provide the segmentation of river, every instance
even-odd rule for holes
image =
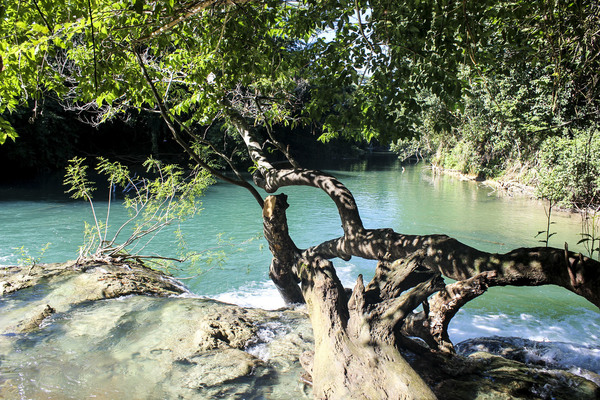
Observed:
[[[402,233],[419,234],[444,233],[481,250],[503,253],[519,247],[541,245],[535,235],[546,227],[547,221],[543,203],[523,198],[502,196],[486,185],[445,176],[435,176],[423,165],[403,166],[396,162],[365,161],[330,171],[353,191],[366,228],[388,227]],[[247,306],[273,309],[284,305],[267,275],[270,253],[262,236],[261,211],[254,199],[243,189],[219,182],[208,189],[203,201],[201,214],[183,224],[182,228],[189,249],[204,251],[205,258],[199,266],[171,268],[170,272],[181,279],[195,294]],[[478,336],[517,336],[534,340],[571,342],[600,348],[600,313],[592,304],[559,287],[520,288],[493,288],[485,295],[471,302],[458,313],[450,327],[451,339],[455,342]],[[17,264],[25,253],[44,262],[59,262],[75,258],[83,237],[83,221],[92,219],[87,202],[70,200],[63,190],[60,177],[49,177],[29,184],[0,186],[0,265]],[[291,235],[300,248],[341,235],[342,231],[335,206],[325,194],[313,188],[293,187],[284,190],[289,196],[288,216]],[[580,237],[580,216],[553,212],[550,245],[562,248],[567,241],[570,249],[584,251],[576,245]],[[360,272],[368,279],[373,274],[375,262],[353,259],[349,262],[336,262],[343,284],[351,286]],[[167,231],[144,249],[145,254],[176,255],[177,242]],[[113,228],[126,218],[123,210],[113,205],[111,219]],[[96,207],[101,215],[106,208],[106,200],[97,198]],[[42,255],[41,250],[47,243],[52,243]]]

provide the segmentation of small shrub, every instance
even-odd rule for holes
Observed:
[[[86,200],[90,205],[93,218],[93,224],[85,223],[84,244],[80,247],[79,262],[99,260],[106,261],[122,261],[128,259],[167,259],[159,256],[147,256],[141,253],[155,236],[166,226],[175,221],[180,222],[193,216],[199,211],[199,199],[206,187],[212,183],[212,178],[207,171],[197,168],[188,173],[176,165],[163,165],[160,161],[150,158],[143,164],[151,178],[144,177],[138,178],[131,174],[127,167],[117,162],[112,162],[100,157],[95,170],[107,178],[107,185],[109,194],[105,221],[99,220],[93,200],[93,195],[96,184],[88,179],[87,168],[83,158],[73,158],[67,168],[64,182],[73,198]],[[129,214],[129,219],[119,227],[113,235],[109,236],[109,222],[114,190],[118,187],[128,190],[123,203]],[[122,235],[126,227],[133,228],[128,237]]]
[[[538,193],[539,197],[552,200],[562,207],[578,206],[596,204],[600,201],[600,136],[593,131],[588,132],[581,132],[572,137],[551,137],[543,143],[539,153],[538,162]]]

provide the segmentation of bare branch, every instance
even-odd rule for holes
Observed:
[[[196,163],[216,177],[232,184],[243,187],[250,191],[259,204],[262,209],[264,203],[261,196],[252,185],[245,181],[241,180],[235,180],[228,177],[213,168],[200,158],[187,142],[182,139],[178,131],[171,121],[172,117],[159,94],[153,81],[149,75],[145,64],[139,52],[133,49],[133,52],[137,59],[143,74],[144,78],[148,84],[158,105],[160,113],[172,134],[175,140]]]

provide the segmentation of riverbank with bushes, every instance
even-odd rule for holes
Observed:
[[[586,130],[566,130],[563,134],[551,136],[529,148],[525,158],[521,152],[515,153],[515,148],[508,149],[504,152],[495,152],[493,140],[483,146],[463,131],[454,130],[454,135],[435,135],[430,132],[417,139],[399,140],[392,145],[392,150],[397,152],[401,160],[428,161],[435,172],[454,175],[461,179],[480,181],[501,193],[511,195],[521,195],[544,201],[548,223],[545,231],[540,231],[541,242],[547,243],[553,234],[551,228],[553,211],[559,210],[579,213],[581,217],[581,230],[579,243],[585,247],[590,257],[600,253],[600,134],[594,129]]]
[[[486,182],[491,185],[510,192],[519,192],[531,197],[548,200],[564,209],[580,209],[599,206],[600,202],[600,135],[591,132],[573,137],[552,137],[543,142],[529,159],[523,160],[507,157],[503,161],[495,160],[497,166],[493,169],[487,168],[480,157],[474,157],[475,143],[464,138],[453,138],[449,141],[427,137],[396,142],[391,148],[399,154],[400,159],[424,160],[432,164],[434,170],[457,174],[467,179]]]

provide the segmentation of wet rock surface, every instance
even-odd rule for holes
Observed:
[[[98,263],[78,264],[74,262],[36,265],[25,267],[19,267],[13,266],[0,268],[0,296],[41,285],[60,285],[71,284],[74,290],[64,299],[69,303],[114,298],[132,294],[142,294],[162,296],[167,296],[187,292],[186,288],[173,278],[158,271],[136,264],[116,264]]]
[[[514,360],[528,365],[553,370],[566,370],[590,380],[600,386],[600,349],[572,343],[535,341],[516,337],[502,337],[495,336],[470,339],[460,343],[455,347],[459,353],[468,356],[475,353],[488,353],[501,356],[507,359]]]
[[[244,308],[194,296],[175,280],[159,272],[135,265],[116,265],[94,264],[79,266],[72,264],[53,264],[45,266],[0,268],[0,398],[12,399],[31,398],[79,399],[83,398],[196,399],[294,399],[311,398],[312,393],[299,360],[313,349],[312,328],[303,309],[286,309],[271,311]],[[587,370],[588,376],[573,369],[585,370],[590,364],[559,365],[550,360],[551,349],[534,356],[527,350],[536,344],[498,338],[465,342],[457,346],[466,357],[442,358],[435,369],[423,363],[420,369],[440,399],[598,399],[600,395],[595,372]],[[419,370],[419,357],[410,362]],[[574,352],[580,354],[595,349],[580,349]]]
[[[0,398],[125,398],[164,399],[169,398],[204,399],[214,398],[277,399],[311,398],[311,389],[300,380],[302,369],[298,360],[301,353],[312,347],[312,332],[306,315],[300,310],[267,311],[243,308],[193,296],[174,280],[158,272],[137,266],[92,265],[82,269],[65,264],[21,269],[15,267],[4,271],[1,280],[4,291],[0,299]]]
[[[438,384],[435,390],[440,399],[475,399],[479,400],[490,399],[506,400],[517,399],[543,399],[594,400],[600,398],[600,388],[589,380],[563,370],[555,370],[532,367],[519,362],[483,352],[478,352],[470,355],[454,372],[460,371],[460,375],[448,377]]]

